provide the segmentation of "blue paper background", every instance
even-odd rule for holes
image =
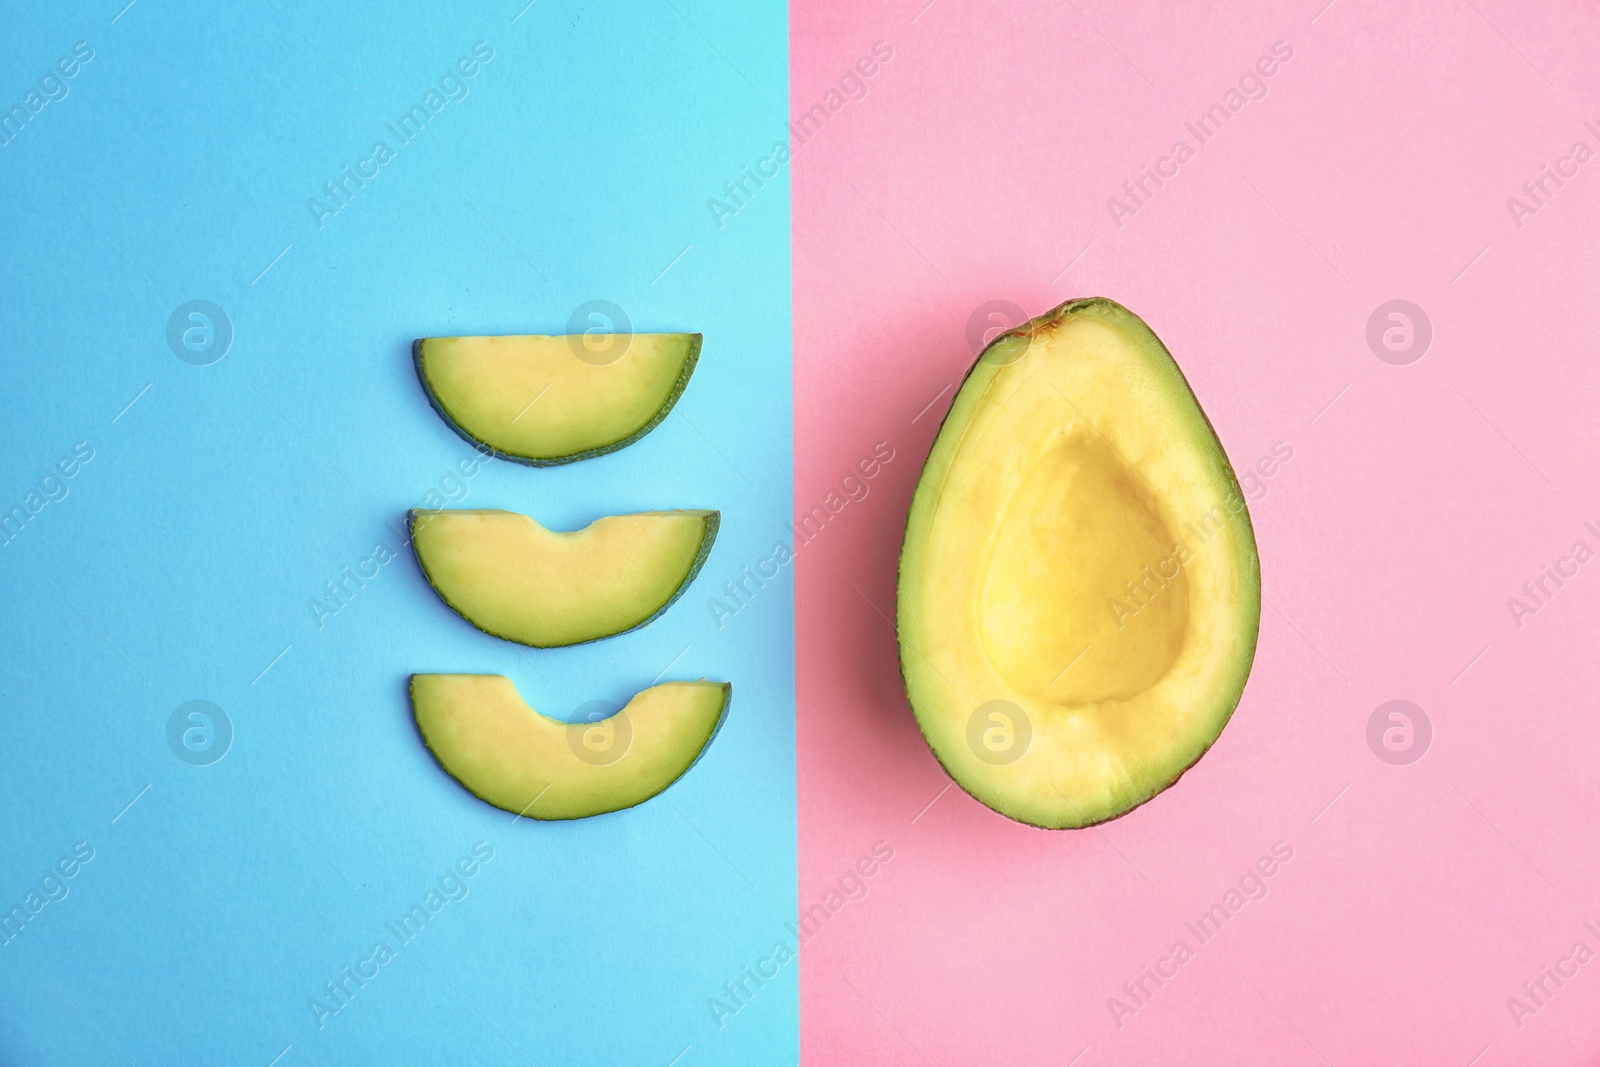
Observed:
[[[5,611],[0,911],[18,903],[77,841],[96,854],[0,953],[0,1062],[11,1063],[545,1063],[794,1063],[798,1050],[798,964],[791,962],[719,1030],[705,1003],[771,948],[795,913],[792,596],[787,569],[719,629],[706,600],[780,539],[791,502],[788,189],[780,178],[719,230],[704,203],[782,135],[787,87],[785,11],[677,0],[625,4],[379,5],[352,14],[299,0],[267,0],[228,7],[143,0],[12,13],[0,38],[0,99],[8,109],[81,40],[96,54],[0,152],[5,398],[0,430],[0,511],[17,503],[80,440],[95,456],[0,552]],[[572,309],[595,297],[622,305],[636,330],[702,330],[707,338],[699,369],[672,417],[637,445],[600,459],[543,471],[492,461],[463,483],[462,506],[513,508],[568,529],[604,514],[653,508],[721,507],[723,531],[695,588],[648,629],[577,650],[525,651],[478,633],[437,601],[392,527],[472,453],[428,407],[409,362],[414,335],[565,331]],[[411,671],[504,672],[538,708],[563,715],[596,696],[622,702],[672,664],[666,677],[732,680],[730,719],[702,762],[667,794],[631,811],[566,825],[517,821],[474,800],[437,768],[413,732],[403,684]],[[166,746],[167,717],[190,699],[212,700],[232,718],[233,748],[212,767],[186,766]],[[222,306],[235,332],[225,359],[204,368],[181,363],[165,342],[169,314],[196,297]],[[495,856],[408,946],[385,930],[480,840]],[[408,145],[385,129],[482,40],[495,55]],[[307,1002],[382,939],[399,951],[321,1030]],[[396,155],[319,228],[305,202],[382,139]],[[401,553],[319,628],[307,603],[382,542]]]

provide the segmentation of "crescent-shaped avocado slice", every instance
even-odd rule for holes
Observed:
[[[457,433],[500,457],[536,466],[558,465],[617,451],[644,436],[667,416],[692,375],[701,347],[701,334],[615,334],[556,336],[478,336],[417,339],[412,347],[417,374],[434,408]]]
[[[415,510],[410,513],[411,543],[430,585],[453,610],[487,634],[534,647],[561,647],[600,639],[641,627],[665,611],[688,587],[702,567],[719,530],[720,512],[704,510],[661,511],[604,517],[573,533],[549,531],[529,516],[501,510]]]
[[[731,684],[701,681],[664,683],[641,691],[616,714],[598,721],[568,724],[539,714],[525,703],[510,680],[500,675],[414,674],[410,686],[414,718],[425,743],[442,768],[475,796],[503,810],[538,820],[578,819],[632,807],[667,789],[699,759],[719,729],[731,699]]]
[[[1084,827],[1122,815],[1168,787],[1214,743],[1240,700],[1254,658],[1260,614],[1259,562],[1248,509],[1224,450],[1172,356],[1141,319],[1113,301],[1097,298],[1067,303],[996,338],[973,365],[936,437],[914,493],[901,554],[897,606],[900,660],[909,701],[931,749],[956,782],[982,803],[1017,821],[1048,828]]]

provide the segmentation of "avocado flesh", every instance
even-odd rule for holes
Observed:
[[[534,466],[558,465],[605,454],[637,441],[665,418],[690,379],[701,348],[700,334],[604,335],[612,349],[596,350],[584,336],[483,336],[418,339],[412,346],[417,373],[435,409],[458,434],[499,456]]]
[[[1222,446],[1170,354],[1142,320],[1111,300],[1074,300],[995,339],[974,364],[938,433],[913,496],[900,563],[897,612],[901,666],[910,703],[932,751],[959,785],[987,806],[1015,820],[1046,828],[1083,827],[1122,815],[1169,786],[1214,743],[1240,699],[1253,660],[1260,615],[1259,562],[1247,509]]]
[[[701,681],[663,683],[636,694],[616,716],[594,723],[566,723],[540,715],[525,703],[510,680],[500,675],[414,674],[410,686],[415,721],[424,740],[441,767],[471,793],[495,807],[540,821],[577,819],[632,807],[664,791],[696,762],[720,727],[731,698],[731,685]]]
[[[412,547],[429,582],[451,608],[478,628],[496,637],[535,647],[559,647],[605,638],[643,626],[667,609],[688,587],[703,565],[718,532],[720,512],[703,510],[662,511],[604,517],[573,533],[549,531],[530,517],[506,510],[416,510],[410,513]]]

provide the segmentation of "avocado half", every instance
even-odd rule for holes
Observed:
[[[597,351],[584,335],[461,336],[417,339],[413,345],[414,365],[432,406],[458,435],[500,457],[534,466],[554,466],[607,454],[636,442],[664,420],[687,385],[697,363],[702,341],[701,334],[604,334],[608,347]]]
[[[526,514],[490,509],[413,510],[409,515],[412,548],[430,585],[455,612],[487,634],[533,647],[560,647],[598,640],[642,627],[660,615],[687,590],[708,556],[721,522],[718,510],[659,511],[602,517],[577,532],[550,531]]]
[[[1085,827],[1120,816],[1165,790],[1213,744],[1239,702],[1253,662],[1260,619],[1259,561],[1248,509],[1221,443],[1169,351],[1140,318],[1110,299],[1073,300],[993,339],[969,371],[931,447],[910,507],[899,567],[897,618],[900,663],[909,702],[931,750],[957,784],[985,805],[1015,820],[1045,829]]]

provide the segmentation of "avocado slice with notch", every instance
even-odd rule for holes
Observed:
[[[523,701],[512,681],[500,675],[413,674],[409,685],[414,717],[423,740],[441,767],[477,798],[506,811],[541,821],[578,819],[632,807],[662,792],[685,774],[703,754],[723,722],[732,697],[730,684],[701,681],[663,683],[643,690],[612,716],[570,724],[538,714]]]
[[[718,510],[659,511],[604,517],[575,532],[552,532],[527,515],[502,510],[414,510],[409,513],[411,544],[426,578],[445,603],[469,622],[492,636],[534,647],[560,647],[597,640],[642,627],[665,611],[693,582],[709,553],[721,524]]]
[[[1173,784],[1216,740],[1240,700],[1255,655],[1261,600],[1257,548],[1245,500],[1220,442],[1169,351],[1141,319],[1114,301],[1095,298],[1071,301],[995,338],[970,369],[933,443],[910,506],[899,567],[897,613],[900,662],[909,702],[929,746],[956,783],[985,805],[1015,820],[1045,828],[1082,828],[1122,815]]]
[[[691,377],[701,349],[702,334],[643,334],[480,336],[421,338],[412,344],[416,371],[433,407],[459,435],[500,457],[535,466],[557,465],[611,453],[640,439],[666,418]]]

